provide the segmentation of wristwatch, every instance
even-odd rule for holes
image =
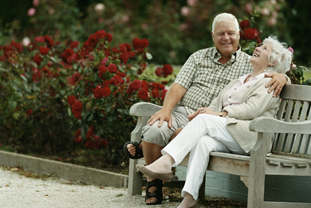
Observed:
[[[219,115],[221,117],[223,117],[223,112],[220,112]]]

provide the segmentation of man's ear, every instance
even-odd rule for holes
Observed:
[[[215,42],[214,39],[214,35],[212,31],[211,34],[213,42]]]

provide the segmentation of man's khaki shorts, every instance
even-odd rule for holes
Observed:
[[[171,137],[175,130],[181,127],[186,125],[189,122],[187,118],[188,114],[185,107],[183,106],[176,106],[173,110],[171,114],[172,118],[172,129],[168,128],[168,124],[165,120],[160,128],[158,125],[159,121],[157,121],[151,126],[152,125],[147,125],[143,127],[142,131],[143,137],[143,141],[156,144],[163,147],[167,145]]]

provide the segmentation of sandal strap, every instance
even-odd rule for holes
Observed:
[[[150,182],[147,182],[146,187],[146,193],[145,200],[150,198],[153,197],[154,197],[158,200],[154,203],[150,203],[146,205],[160,204],[162,202],[163,198],[162,188],[163,184],[162,180],[158,179],[155,180]],[[156,192],[151,193],[149,192],[149,188],[151,188],[151,187],[155,187],[158,188],[154,191]]]

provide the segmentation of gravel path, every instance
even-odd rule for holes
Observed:
[[[21,174],[17,168],[9,170],[0,167],[0,208],[17,208],[21,207],[26,208],[46,208],[50,207],[57,208],[88,208],[90,207],[95,208],[99,207],[104,208],[146,208],[146,207],[150,208],[154,207],[161,208],[174,208],[178,206],[178,202],[164,202],[160,205],[149,206],[145,205],[143,196],[127,196],[127,189],[123,188],[101,187],[90,185],[84,185],[78,182],[74,182],[54,177],[40,178],[38,179],[24,176],[25,173]]]

